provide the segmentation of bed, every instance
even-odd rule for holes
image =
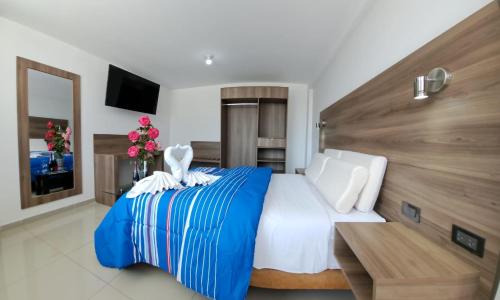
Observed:
[[[133,264],[146,263],[160,268],[176,277],[179,282],[205,296],[214,299],[245,299],[252,271],[253,257],[257,228],[266,192],[271,176],[271,168],[240,167],[232,169],[198,169],[210,174],[221,176],[216,182],[208,186],[198,186],[176,190],[167,190],[154,195],[148,193],[132,198],[121,197],[110,210],[95,232],[95,248],[98,260],[105,267],[124,268]]]
[[[368,203],[361,211],[354,209],[348,214],[342,214],[337,212],[330,207],[314,185],[302,175],[284,174],[273,174],[266,197],[257,235],[254,263],[254,271],[252,275],[251,285],[257,287],[279,289],[350,289],[334,256],[333,243],[335,237],[334,222],[385,222],[384,218],[377,214],[373,209],[381,187],[387,164],[387,158],[355,152],[332,149],[326,149],[324,154],[329,157],[346,161],[359,165],[365,166],[369,172],[369,179],[358,197]]]
[[[341,269],[334,255],[333,244],[335,233],[334,227],[336,222],[384,222],[385,220],[374,211],[362,212],[354,209],[348,214],[341,214],[330,208],[319,192],[315,188],[304,176],[292,174],[273,174],[265,199],[264,206],[258,229],[254,261],[254,269],[273,269],[291,273],[305,273],[312,274],[319,273],[328,269]]]
[[[148,263],[171,273],[182,284],[210,298],[217,299],[244,299],[250,282],[254,286],[273,288],[348,288],[347,284],[339,271],[333,252],[334,222],[350,221],[383,222],[383,218],[372,212],[353,211],[347,215],[337,213],[328,206],[314,186],[303,175],[272,174],[269,168],[240,167],[233,169],[206,168],[198,170],[223,177],[210,186],[188,188],[176,191],[169,190],[155,195],[145,194],[132,199],[122,196],[112,208],[94,234],[97,258],[103,266],[123,268],[136,263]],[[360,158],[357,154],[331,150],[324,153],[331,157],[356,160],[356,164],[365,164],[370,171],[370,178],[359,196],[377,197],[381,182],[380,167],[373,168],[373,157]],[[385,160],[382,168],[385,172]]]

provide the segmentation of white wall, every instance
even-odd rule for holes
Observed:
[[[97,133],[109,133],[124,134],[138,126],[136,120],[143,114],[104,106],[108,67],[109,62],[81,50],[58,40],[6,19],[0,17],[0,94],[2,113],[0,120],[0,126],[4,133],[0,156],[1,161],[0,200],[0,226],[32,216],[86,200],[94,197],[93,160],[93,153],[92,134]],[[81,75],[81,105],[83,194],[27,209],[22,210],[20,206],[19,172],[18,167],[17,114],[16,76],[16,56],[20,56],[75,73]],[[165,89],[161,88],[157,114],[152,118],[153,122],[160,130],[160,140],[164,145],[168,140],[168,114]]]
[[[182,89],[171,90],[168,97],[170,105],[169,107],[170,119],[170,144],[189,144],[189,142],[194,140],[209,141],[220,141],[220,89],[223,87],[252,85],[267,86],[271,85],[278,86],[289,86],[287,141],[288,145],[287,154],[287,172],[294,172],[294,168],[300,167],[304,167],[306,154],[306,146],[308,91],[307,85],[301,84],[277,83],[253,83],[247,83],[224,85],[216,85]]]
[[[412,1],[390,0],[373,0],[360,16],[356,25],[347,36],[324,72],[315,82],[312,86],[314,93],[313,118],[308,126],[319,120],[319,112],[340,99],[436,37],[443,33],[490,2],[492,0],[426,0]],[[318,130],[314,128],[311,142],[314,153],[318,151]]]

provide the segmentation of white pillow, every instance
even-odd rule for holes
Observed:
[[[315,184],[315,185],[326,200],[334,209],[340,213],[349,213],[358,199],[360,193],[367,181],[368,177],[368,170],[366,167],[353,164],[333,158],[327,161],[323,170]]]
[[[343,151],[342,150],[332,149],[325,149],[324,152],[325,155],[329,157],[340,159],[341,155]]]
[[[305,176],[311,181],[309,182],[315,183],[318,179],[321,174],[322,173],[326,163],[326,162],[331,158],[321,153],[315,153],[308,168],[305,169]]]

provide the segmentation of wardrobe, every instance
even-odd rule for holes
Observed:
[[[222,167],[252,166],[269,167],[276,173],[284,173],[286,169],[287,128],[288,87],[256,86],[246,86],[244,87],[221,88],[221,163]]]

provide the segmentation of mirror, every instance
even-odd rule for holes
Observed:
[[[81,193],[80,144],[80,79],[78,75],[23,58],[18,57],[18,116],[20,172],[21,190],[21,208],[26,208],[64,198]]]

